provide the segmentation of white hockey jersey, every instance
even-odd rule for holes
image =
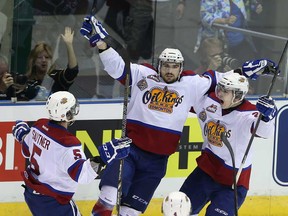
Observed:
[[[170,155],[176,151],[184,125],[190,109],[210,88],[215,88],[217,77],[223,76],[223,73],[211,72],[210,76],[205,77],[197,75],[191,71],[183,71],[179,81],[169,84],[166,83],[159,78],[158,74],[152,66],[148,67],[143,65],[135,64],[131,64],[131,74],[130,78],[131,90],[131,98],[128,106],[127,123],[127,136],[131,138],[136,146],[146,151],[163,155]],[[124,62],[114,49],[110,48],[99,54],[105,70],[112,77],[118,80],[124,84],[126,72],[124,69]]]
[[[68,203],[76,191],[78,183],[81,184],[87,184],[93,181],[98,176],[91,166],[90,160],[86,160],[86,157],[82,149],[81,143],[73,134],[69,133],[67,129],[59,125],[51,123],[48,119],[40,119],[35,122],[30,131],[25,138],[22,147],[22,153],[24,157],[29,158],[30,163],[26,170],[22,174],[25,184],[39,193],[51,196],[57,199],[58,203]]]
[[[227,135],[235,156],[235,164],[236,168],[239,168],[250,139],[253,128],[256,123],[259,113],[257,110],[255,105],[246,100],[244,100],[242,104],[236,107],[225,110],[222,110],[219,100],[215,95],[214,91],[201,98],[193,107],[195,112],[197,113],[198,119],[202,129],[202,134],[204,141],[202,148],[202,154],[197,159],[198,166],[212,177],[217,182],[227,185],[233,185],[233,172],[232,159],[226,146],[222,144],[221,137],[221,132],[226,132]],[[240,177],[237,185],[242,185],[249,189],[249,181],[250,177],[252,160],[250,151],[247,157]],[[256,133],[258,137],[267,138],[273,135],[274,131],[274,120],[267,123],[261,120]]]

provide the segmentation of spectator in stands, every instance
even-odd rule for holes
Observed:
[[[206,71],[209,70],[213,70],[225,72],[241,66],[240,62],[235,59],[231,58],[225,51],[224,48],[224,44],[222,40],[216,37],[213,37],[209,38],[205,38],[202,42],[198,52],[200,60],[200,66],[196,69],[193,71],[199,74],[201,74]]]
[[[1,55],[0,56],[0,99],[3,100],[10,100],[12,93],[13,88],[12,86],[14,82],[12,77],[10,73],[9,74],[9,69],[7,59],[5,56]]]
[[[28,61],[28,69],[26,75],[28,79],[25,94],[28,99],[46,100],[48,95],[55,92],[60,91],[68,91],[69,87],[73,84],[74,80],[78,74],[79,71],[77,61],[73,47],[73,41],[74,33],[70,27],[65,27],[65,34],[60,34],[66,46],[68,57],[68,65],[66,69],[56,69],[56,65],[52,61],[53,56],[51,47],[47,44],[45,42],[41,42],[35,45],[35,47],[31,50]]]
[[[213,26],[214,23],[219,24],[228,25],[232,27],[241,28],[247,28],[247,14],[244,2],[243,0],[214,0],[216,1],[201,0],[201,7],[200,11],[201,21],[201,28],[198,35],[197,44],[195,48],[195,52],[198,49],[203,39],[210,37],[216,37],[222,38],[225,40],[227,47],[227,51],[231,57],[237,59],[241,62],[248,60],[255,57],[256,49],[250,36],[245,35],[241,32],[237,31],[227,31],[219,30]],[[261,13],[262,10],[257,9],[261,6],[254,9],[257,13]]]

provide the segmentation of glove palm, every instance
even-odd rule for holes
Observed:
[[[81,26],[80,32],[85,38],[89,40],[91,46],[93,47],[101,44],[105,37],[109,35],[105,29],[102,25],[102,23],[93,16],[88,16],[84,18],[84,22],[82,24],[82,28]]]
[[[273,74],[278,73],[278,68],[274,62],[270,60],[266,59],[261,59],[257,60],[253,60],[245,62],[242,66],[242,70],[244,75],[249,78],[253,80],[256,80],[260,74],[268,74],[272,73]]]

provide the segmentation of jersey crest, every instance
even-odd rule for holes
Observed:
[[[164,87],[163,89],[159,87],[155,87],[150,90],[151,91],[146,91],[143,96],[142,100],[144,104],[148,104],[148,108],[152,110],[154,110],[167,113],[172,113],[173,111],[174,106],[176,107],[180,104],[182,103],[184,95],[180,96],[179,97],[179,93],[176,91],[170,90],[169,91],[167,87]]]
[[[226,129],[225,125],[220,123],[219,121],[216,122],[212,120],[206,123],[204,127],[204,135],[206,136],[209,143],[210,144],[215,146],[222,147],[223,146],[221,138],[221,133],[226,131]]]
[[[204,110],[200,112],[198,116],[199,119],[203,122],[205,122],[207,118],[207,114],[205,110]]]
[[[145,78],[144,78],[140,80],[139,80],[137,84],[137,87],[142,91],[148,87],[148,86],[147,82]]]
[[[212,104],[206,108],[207,111],[213,113],[215,113],[217,110],[217,106],[213,104]]]
[[[147,78],[150,79],[154,80],[156,82],[160,82],[160,80],[159,75],[148,75]]]

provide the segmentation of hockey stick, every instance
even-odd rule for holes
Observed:
[[[128,53],[126,49],[115,39],[109,35],[108,35],[104,38],[104,42],[109,46],[113,48],[122,58],[125,64],[124,69],[126,73],[124,90],[123,107],[123,115],[121,127],[122,132],[121,133],[121,137],[125,137],[126,135],[127,116],[127,112],[129,93],[129,86],[131,70],[130,65],[130,58]],[[117,216],[120,216],[120,210],[122,191],[122,178],[124,162],[124,159],[120,159],[119,170],[118,180],[117,193],[117,200],[116,204]],[[95,0],[94,0],[93,4],[94,6],[91,10],[91,14],[93,17],[96,13],[97,9],[95,5]]]
[[[227,136],[225,132],[222,132],[221,135],[221,139],[224,144],[227,147],[232,159],[233,173],[233,187],[232,187],[234,191],[234,206],[235,216],[238,216],[238,197],[237,193],[236,176],[236,172],[235,159],[233,150],[230,143],[227,138]]]
[[[130,65],[130,58],[127,51],[126,50],[121,44],[112,37],[109,35],[105,37],[104,42],[118,52],[118,53],[122,58],[125,64],[125,65],[124,69],[126,73],[125,84],[124,92],[123,107],[122,132],[122,137],[125,137],[126,133],[127,115],[128,100],[129,94],[129,86],[131,70]],[[118,179],[117,198],[117,205],[116,203],[117,216],[120,216],[121,194],[122,196],[122,177],[124,161],[123,159],[120,160],[119,171]]]
[[[256,132],[258,128],[260,121],[262,117],[262,114],[260,113],[253,131],[251,136],[247,147],[242,160],[236,176],[236,183],[237,183],[240,177],[242,170],[247,158],[249,152],[254,138],[256,134]],[[273,78],[269,87],[267,95],[269,97],[271,93],[277,77],[279,70],[279,66],[283,60],[285,54],[287,50],[288,44],[288,40],[287,40],[283,51],[282,52],[280,59],[278,63],[278,67],[276,71],[273,76]]]

